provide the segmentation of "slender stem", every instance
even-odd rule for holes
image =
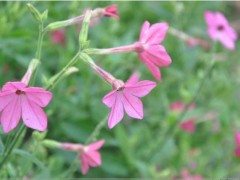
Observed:
[[[45,33],[44,32],[46,31],[43,31],[43,22],[39,23],[39,29],[38,40],[36,53],[35,58],[40,60],[41,58],[41,52],[42,48],[43,38]]]
[[[85,144],[89,144],[91,142],[96,139],[99,134],[101,130],[104,126],[106,123],[108,119],[108,116],[107,116],[99,122],[92,133],[90,135],[86,141]]]
[[[24,124],[21,124],[20,128],[19,129],[16,133],[16,135],[13,140],[12,144],[10,145],[9,149],[6,154],[2,160],[0,164],[0,170],[8,158],[14,147],[18,140],[25,128]]]
[[[53,88],[64,76],[69,67],[70,67],[76,63],[79,59],[79,53],[77,53],[69,62],[61,71],[57,74],[56,75],[52,81],[44,88],[47,90],[49,90]]]
[[[90,54],[102,54],[100,55],[107,54],[113,54],[122,53],[133,52],[137,51],[139,47],[138,46],[137,44],[130,44],[132,45],[128,45],[117,47],[112,48],[98,49],[88,49],[84,50],[85,53]]]

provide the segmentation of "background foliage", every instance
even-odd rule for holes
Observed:
[[[187,168],[193,174],[199,174],[205,177],[239,177],[240,161],[234,155],[234,140],[233,135],[236,130],[240,129],[239,86],[240,65],[239,60],[239,41],[235,51],[229,51],[219,44],[216,52],[217,63],[213,71],[207,79],[196,102],[196,108],[185,116],[195,116],[198,122],[196,132],[191,134],[185,132],[179,128],[175,133],[167,134],[165,133],[174,126],[178,113],[171,112],[169,107],[172,102],[181,101],[188,103],[193,96],[211,60],[210,52],[198,46],[189,48],[186,43],[168,33],[163,43],[174,62],[169,67],[161,69],[163,80],[147,97],[143,98],[145,117],[141,121],[125,118],[118,126],[110,131],[105,124],[97,139],[106,139],[105,146],[101,149],[103,165],[99,167],[91,169],[85,177],[140,177],[167,178],[178,176],[182,168]],[[168,22],[170,26],[185,32],[195,37],[204,38],[210,42],[206,32],[206,26],[203,15],[205,10],[218,11],[223,12],[236,29],[239,29],[239,10],[236,2],[104,2],[37,2],[33,3],[41,12],[47,8],[49,12],[47,23],[70,18],[79,15],[88,7],[93,8],[117,4],[120,16],[120,20],[105,18],[98,24],[90,29],[89,37],[91,41],[90,47],[104,48],[130,44],[138,39],[139,34],[142,23],[147,20],[153,23],[164,21]],[[53,90],[54,96],[52,102],[46,109],[49,119],[48,131],[46,138],[66,142],[84,143],[97,124],[108,115],[109,110],[101,101],[103,96],[111,90],[84,62],[78,62],[79,72],[72,75],[61,82]],[[21,79],[27,67],[35,52],[38,26],[27,9],[26,2],[0,2],[0,86],[7,82]],[[79,162],[74,161],[76,154],[60,150],[52,150],[46,149],[39,144],[36,138],[30,139],[32,130],[28,128],[23,144],[18,147],[4,168],[0,170],[0,177],[81,177]],[[78,31],[76,26],[65,28],[66,42],[65,46],[53,45],[50,40],[50,35],[45,36],[42,55],[42,65],[38,72],[37,85],[42,86],[45,80],[60,70],[72,57],[78,51]],[[147,68],[142,64],[134,53],[116,55],[94,56],[95,62],[118,78],[125,80],[135,71],[141,72],[141,79],[154,80]]]

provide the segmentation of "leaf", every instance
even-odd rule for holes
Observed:
[[[1,136],[0,139],[0,156],[2,156],[4,152],[5,147],[1,139]]]

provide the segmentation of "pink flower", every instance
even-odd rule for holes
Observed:
[[[99,152],[97,151],[101,148],[105,141],[104,140],[100,140],[87,146],[80,144],[62,143],[61,146],[63,149],[68,150],[75,151],[79,153],[79,158],[81,161],[82,173],[85,174],[88,172],[90,166],[91,167],[96,167],[101,165],[102,164],[101,160],[101,156]]]
[[[65,43],[65,33],[63,29],[60,29],[52,31],[50,35],[52,44],[64,45]]]
[[[238,131],[239,132],[235,132],[234,139],[235,137],[235,144],[239,146],[240,146],[240,132]]]
[[[183,179],[184,180],[201,180],[204,178],[202,176],[198,175],[191,175],[188,171],[187,169],[183,169],[182,171],[181,169],[181,176]]]
[[[177,101],[179,102],[175,102],[170,105],[170,109],[173,111],[180,111],[184,109],[185,108],[185,104],[181,101]],[[195,104],[193,103],[189,106],[189,110],[192,109],[196,108],[195,107]]]
[[[19,122],[21,117],[22,117],[24,123],[27,127],[41,131],[45,131],[47,127],[47,118],[45,112],[40,108],[47,106],[50,101],[52,97],[52,93],[41,88],[37,87],[28,87],[25,83],[19,82],[9,82],[5,84],[0,92],[0,110],[1,114],[0,119],[1,124],[5,133],[9,132],[17,126]]]
[[[240,157],[240,146],[237,146],[235,149],[235,155],[236,157]]]
[[[208,26],[208,33],[211,39],[220,41],[225,47],[231,50],[235,49],[235,42],[237,39],[237,34],[235,30],[230,26],[227,20],[223,14],[219,12],[214,12],[206,11],[204,14],[206,22]]]
[[[161,43],[164,39],[166,35],[168,28],[168,24],[164,22],[162,23],[157,23],[150,26],[150,23],[147,21],[145,21],[142,26],[141,32],[140,35],[139,42],[135,43],[139,46],[138,49],[138,55],[140,59],[148,68],[151,72],[154,77],[158,80],[161,80],[161,76],[160,71],[157,66],[162,67],[169,66],[171,63],[171,59],[164,47],[158,43]]]
[[[115,19],[119,19],[119,15],[117,11],[117,5],[111,5],[104,8],[104,14],[102,14],[106,17],[114,17]]]
[[[122,120],[124,115],[124,110],[130,117],[138,119],[142,119],[144,115],[143,114],[143,105],[140,99],[138,98],[146,96],[156,85],[156,83],[148,80],[140,81],[139,80],[138,76],[135,74],[130,77],[130,79],[123,85],[121,85],[108,94],[103,98],[103,103],[110,108],[111,108],[111,111],[109,116],[108,123],[109,128],[112,128]]]
[[[191,119],[183,121],[180,125],[181,128],[185,131],[191,133],[195,131],[195,120],[196,119],[192,118]]]
[[[180,102],[175,102],[170,105],[170,109],[173,111],[179,111],[183,110],[185,106],[183,102],[179,101]]]

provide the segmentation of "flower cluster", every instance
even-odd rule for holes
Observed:
[[[73,64],[77,62],[78,58],[84,61],[102,78],[111,85],[112,89],[108,94],[103,97],[102,101],[107,107],[111,109],[108,118],[108,127],[111,129],[117,125],[124,117],[125,112],[130,118],[140,119],[144,119],[144,110],[141,98],[147,95],[157,86],[156,82],[148,80],[139,80],[139,76],[135,73],[125,82],[116,78],[111,74],[103,69],[94,62],[90,56],[92,54],[102,55],[107,54],[132,52],[137,54],[139,59],[150,71],[154,78],[158,81],[162,80],[160,68],[169,66],[172,62],[170,55],[162,44],[167,34],[169,27],[168,23],[164,22],[155,23],[151,25],[148,21],[143,22],[140,32],[139,39],[128,45],[105,49],[94,49],[88,47],[87,31],[89,27],[100,21],[104,17],[112,17],[119,20],[119,15],[117,11],[117,5],[113,5],[102,8],[97,8],[93,10],[88,10],[81,15],[64,21],[58,21],[50,24],[39,33],[50,32],[51,42],[54,44],[64,45],[66,42],[65,30],[61,28],[76,24],[81,28],[79,40],[80,44],[80,49],[73,60],[56,75],[51,78],[50,85],[54,82],[58,82],[65,75],[68,68]],[[23,123],[28,127],[40,131],[46,131],[48,122],[46,113],[41,109],[45,107],[50,103],[53,94],[46,88],[37,87],[29,85],[32,76],[35,72],[37,66],[36,62],[40,59],[40,50],[38,50],[36,58],[30,66],[21,81],[9,82],[5,83],[0,92],[0,122],[4,133],[7,133],[16,128],[22,117]],[[49,147],[55,147],[70,151],[78,152],[78,157],[81,162],[82,172],[84,175],[88,172],[90,167],[96,167],[102,165],[101,156],[99,150],[105,142],[104,139],[87,145],[68,143],[51,142],[47,141],[46,146],[52,143]],[[208,27],[208,35],[214,40],[220,41],[226,48],[233,50],[237,39],[237,34],[229,24],[224,15],[218,12],[214,13],[208,11],[204,14]],[[172,30],[173,34],[180,34],[181,38],[187,41],[190,46],[194,46],[198,44],[209,48],[209,44],[204,41],[190,37],[183,33]],[[195,118],[193,117],[180,123],[180,127],[185,131],[190,133],[195,132]],[[170,107],[172,111],[180,111],[187,108],[182,102],[175,102]],[[202,176],[193,176],[186,170],[181,171],[182,179],[202,179]],[[235,152],[236,156],[240,156],[240,134],[236,132],[235,136],[236,148]],[[33,9],[35,18],[39,21],[42,21],[44,14],[40,16],[37,11]],[[193,103],[187,110],[195,108]]]

